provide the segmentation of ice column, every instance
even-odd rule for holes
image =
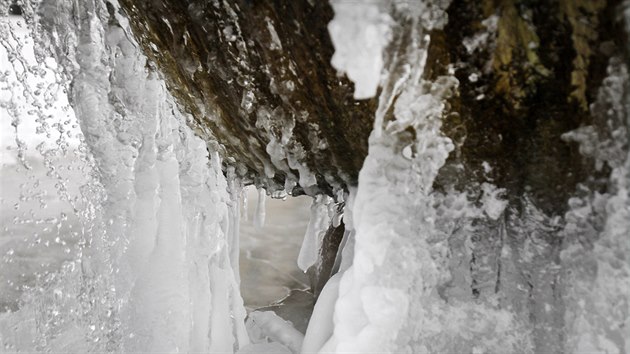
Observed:
[[[244,322],[245,312],[239,290],[238,269],[234,269],[238,261],[238,204],[230,197],[218,154],[208,151],[205,143],[193,134],[163,82],[142,53],[115,1],[88,0],[79,2],[61,0],[26,3],[24,7],[28,14],[38,13],[33,24],[38,32],[41,53],[51,52],[72,82],[69,97],[94,160],[105,197],[96,201],[94,232],[89,236],[81,260],[81,274],[71,279],[70,287],[83,289],[77,301],[84,317],[74,317],[75,325],[66,328],[74,339],[57,348],[48,346],[50,350],[67,351],[199,352],[232,352],[248,343]],[[230,191],[237,194],[241,191],[234,186]]]
[[[520,328],[512,313],[481,303],[447,302],[440,292],[450,279],[448,234],[441,231],[437,223],[441,219],[436,206],[443,196],[433,191],[433,181],[455,145],[440,132],[445,103],[459,83],[451,73],[428,82],[423,77],[429,39],[426,31],[444,25],[448,1],[422,1],[412,4],[394,2],[394,11],[404,11],[410,16],[408,25],[401,26],[391,40],[399,46],[388,53],[374,127],[369,142],[369,153],[360,172],[358,189],[349,197],[353,204],[346,207],[352,218],[346,220],[346,228],[355,231],[354,256],[352,266],[341,275],[333,318],[334,332],[319,352],[474,352],[529,351],[527,333]],[[394,117],[389,121],[384,114],[392,111]],[[470,214],[481,214],[484,210],[471,210]],[[346,53],[336,48],[336,55]],[[307,332],[306,342],[311,342]]]

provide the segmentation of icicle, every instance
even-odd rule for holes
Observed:
[[[236,175],[234,167],[228,167],[227,173],[228,185],[228,190],[230,198],[229,209],[229,224],[228,239],[230,258],[230,262],[233,270],[236,283],[240,285],[240,269],[239,262],[240,238],[241,204],[240,206],[241,197],[244,193],[244,189],[241,181]],[[217,160],[217,164],[221,166],[219,154],[215,152],[212,157]]]
[[[82,187],[83,203],[74,209],[81,222],[81,246],[73,266],[46,280],[17,313],[0,317],[1,344],[12,351],[91,352],[208,352],[212,351],[231,352],[249,344],[244,324],[245,312],[238,284],[238,225],[240,182],[231,176],[233,195],[227,193],[228,182],[223,174],[218,153],[192,132],[161,79],[145,65],[147,60],[131,37],[128,24],[117,9],[117,2],[57,0],[54,4],[23,2],[31,23],[37,24],[39,52],[53,52],[60,66],[58,75],[71,81],[68,92],[89,148],[85,153],[98,167],[90,184]],[[5,343],[4,328],[11,328],[20,324],[20,336]],[[42,305],[54,310],[37,314],[38,322],[30,320]],[[109,6],[115,6],[116,21],[107,17]],[[39,153],[48,153],[46,147],[40,144]]]
[[[330,35],[335,51],[331,63],[339,72],[344,73],[355,83],[354,99],[363,99],[373,97],[376,93],[379,85],[383,63],[382,51],[385,49],[391,38],[391,32],[390,25],[392,20],[387,12],[389,2],[382,1],[350,2],[340,0],[331,2],[335,12],[335,16],[328,26]]]
[[[287,196],[287,192],[284,190],[277,190],[279,191],[275,191],[271,194],[271,198],[275,199],[286,200],[288,195]]]
[[[335,303],[339,292],[339,283],[341,279],[341,274],[336,274],[329,279],[319,296],[314,308],[312,316],[309,321],[309,323],[300,352],[304,354],[318,353],[333,334],[334,328],[333,316]]]
[[[258,188],[258,199],[253,221],[254,226],[259,229],[263,227],[265,222],[266,213],[265,209],[266,199],[266,192],[264,188]]]
[[[248,209],[248,198],[247,189],[243,188],[241,192],[241,211],[242,209],[241,216],[243,220],[244,221],[248,221],[248,214],[249,216]]]
[[[323,195],[318,195],[313,201],[311,208],[311,215],[297,261],[299,268],[306,272],[311,266],[317,262],[320,247],[324,236],[331,223],[331,218],[329,214],[329,210],[328,205],[332,203],[332,199],[330,197]]]

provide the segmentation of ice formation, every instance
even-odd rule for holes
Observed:
[[[3,347],[11,351],[46,350],[56,352],[75,351],[190,352],[233,352],[249,343],[244,323],[245,313],[238,284],[238,251],[233,251],[238,245],[238,203],[232,202],[218,155],[188,129],[186,115],[181,113],[156,73],[150,68],[130,33],[125,19],[119,15],[115,1],[104,2],[97,0],[80,2],[62,1],[24,4],[28,22],[37,33],[40,62],[51,54],[59,64],[59,82],[66,88],[93,160],[93,168],[99,177],[81,189],[90,214],[82,220],[84,229],[79,244],[79,258],[63,266],[61,274],[39,285],[41,294],[34,293],[17,312],[4,316],[0,323]],[[38,313],[41,307],[58,309],[52,312]],[[241,193],[237,184],[230,192],[236,195]],[[3,36],[12,32],[3,28]],[[20,51],[9,54],[20,57]]]
[[[313,201],[311,208],[311,214],[309,223],[305,234],[304,239],[297,261],[298,267],[305,272],[313,265],[317,262],[318,257],[324,235],[331,223],[331,218],[328,206],[333,202],[331,197],[323,195],[318,195]]]
[[[612,195],[603,195],[587,190],[586,197],[571,198],[564,228],[559,230],[559,220],[547,216],[530,203],[519,221],[508,209],[505,191],[488,182],[480,186],[481,196],[478,203],[473,203],[465,192],[432,190],[433,181],[453,147],[453,143],[439,132],[445,102],[458,83],[453,75],[442,76],[431,82],[423,80],[424,62],[430,37],[422,32],[444,24],[446,2],[419,2],[422,10],[410,12],[414,25],[404,29],[411,32],[412,43],[388,58],[368,155],[360,173],[358,189],[352,191],[345,209],[345,223],[354,235],[351,266],[331,279],[322,293],[339,297],[332,307],[329,295],[321,297],[316,305],[304,342],[304,352],[503,352],[520,353],[543,352],[627,352],[628,297],[630,265],[627,259],[630,224],[627,187],[630,158],[627,150],[628,130],[627,66],[616,57],[611,62],[597,102],[591,109],[594,116],[602,116],[596,123],[565,134],[565,139],[579,142],[583,155],[593,155],[600,167],[605,163],[612,168],[611,179]],[[363,38],[355,29],[373,26],[373,16],[364,16],[359,20],[334,22],[330,27],[333,38],[347,26],[346,47],[339,48],[340,40],[335,41],[334,63],[352,62],[358,52],[351,48]],[[464,45],[471,52],[488,42],[489,33],[496,31],[496,17],[491,17],[483,23],[487,31],[465,40]],[[553,260],[553,246],[543,239],[557,236],[586,241],[567,243],[562,249],[559,262]],[[359,92],[371,92],[375,81],[370,83],[349,73]],[[372,61],[380,63],[382,53],[374,49]],[[413,140],[403,133],[410,128],[415,132]],[[394,116],[389,121],[384,115],[393,108]],[[493,247],[498,247],[496,256],[487,256]],[[605,220],[600,226],[585,220]],[[486,162],[484,168],[487,173],[493,168]],[[465,292],[472,287],[474,298]],[[345,14],[340,8],[339,19]]]
[[[335,12],[335,16],[328,26],[331,37],[336,50],[331,62],[334,67],[342,73],[346,73],[349,78],[356,83],[354,97],[359,100],[375,96],[379,84],[383,63],[382,53],[390,40],[390,18],[387,11],[388,1],[372,1],[360,3],[340,0],[331,2]]]
[[[238,253],[243,184],[229,168],[224,177],[218,151],[198,138],[186,124],[189,117],[179,109],[156,70],[141,53],[115,0],[26,2],[25,6],[29,26],[38,36],[38,61],[56,59],[57,84],[65,88],[83,133],[93,177],[82,190],[82,228],[75,259],[64,264],[61,271],[24,296],[20,310],[0,316],[0,341],[7,350],[154,352],[393,352],[397,353],[486,352],[630,352],[628,316],[630,208],[630,184],[628,68],[621,58],[613,58],[592,110],[593,124],[565,133],[563,140],[579,143],[581,153],[610,168],[609,192],[603,194],[585,186],[568,201],[570,209],[563,218],[550,217],[526,199],[519,215],[510,210],[505,190],[489,182],[478,185],[476,197],[450,187],[437,191],[433,184],[456,144],[441,132],[446,101],[460,84],[451,71],[431,80],[424,77],[431,30],[445,25],[447,1],[332,3],[336,15],[328,27],[335,49],[332,65],[355,82],[357,100],[380,94],[368,153],[356,187],[334,190],[335,198],[318,194],[313,201],[310,220],[297,263],[305,272],[318,262],[326,229],[345,223],[345,233],[333,267],[338,270],[320,292],[305,334],[271,311],[255,311],[246,316],[239,289]],[[303,160],[304,147],[292,143],[295,117],[286,115],[282,108],[258,106],[254,93],[244,90],[240,108],[256,114],[256,127],[268,133],[266,178],[273,178],[278,170],[287,174],[285,191],[272,194],[281,199],[297,185],[309,193],[318,181]],[[496,27],[496,16],[481,23],[486,29],[462,43],[470,53],[487,44]],[[254,225],[264,225],[266,190],[259,189]],[[273,24],[267,21],[271,50],[284,50]],[[226,26],[221,35],[236,42],[241,29]],[[571,235],[557,253],[548,240]],[[275,90],[291,90],[292,82],[271,82]],[[311,138],[314,148],[326,148],[326,142],[316,135]],[[268,118],[273,115],[285,124],[279,128]],[[390,43],[398,44],[393,53],[383,52]],[[483,167],[487,174],[493,167],[485,161]],[[405,32],[405,42],[394,31]],[[13,33],[4,27],[1,35]],[[345,203],[343,212],[334,209]]]

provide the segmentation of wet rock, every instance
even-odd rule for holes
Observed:
[[[367,138],[372,127],[376,99],[359,101],[353,100],[353,84],[330,66],[333,49],[326,26],[334,14],[327,2],[281,1],[121,0],[121,5],[131,20],[132,27],[145,52],[165,77],[172,92],[193,118],[191,124],[198,134],[210,142],[220,145],[226,164],[236,165],[236,172],[249,181],[267,187],[268,191],[284,189],[286,179],[288,192],[313,194],[319,192],[331,193],[331,187],[337,185],[356,184],[358,172],[367,153]]]

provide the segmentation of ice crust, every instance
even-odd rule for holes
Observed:
[[[300,352],[302,345],[304,335],[295,329],[291,323],[283,319],[271,311],[252,311],[248,317],[248,325],[250,334],[254,345],[264,343],[268,341],[281,344],[295,354]]]

